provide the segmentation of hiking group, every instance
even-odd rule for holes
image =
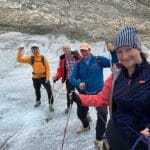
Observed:
[[[87,43],[82,43],[80,46],[80,53],[77,51],[72,51],[70,45],[62,45],[63,54],[60,56],[59,63],[56,73],[52,78],[53,82],[55,82],[61,79],[62,83],[66,83],[67,96],[67,105],[65,111],[65,115],[70,112],[73,102],[77,103],[77,116],[80,120],[82,124],[76,131],[77,135],[90,130],[89,107],[95,107],[97,114],[96,133],[95,144],[99,150],[127,150],[131,149],[142,150],[149,150],[150,146],[150,73],[150,65],[147,59],[148,55],[144,52],[142,50],[141,44],[138,35],[138,30],[134,27],[129,26],[122,29],[115,34],[114,42],[106,42],[106,46],[111,55],[111,60],[103,56],[94,56],[91,52],[91,46]],[[31,56],[23,57],[23,47],[18,47],[17,61],[23,63],[27,63],[31,65],[33,69],[33,77],[32,78],[36,96],[35,107],[41,106],[41,94],[40,89],[42,84],[47,91],[48,97],[49,110],[54,111],[53,105],[54,101],[50,80],[50,69],[48,61],[41,53],[37,45],[33,44],[31,48],[33,55]],[[105,82],[103,78],[103,69],[108,67],[111,67],[112,72]],[[110,115],[108,123],[108,110]]]

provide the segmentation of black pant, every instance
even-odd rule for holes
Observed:
[[[46,83],[45,84],[46,78],[44,77],[40,78],[34,78],[36,79],[32,78],[33,82],[34,90],[35,88],[36,101],[40,101],[41,97],[41,90],[40,92],[41,84],[42,84],[46,90],[48,95],[48,100],[49,100],[48,102],[49,104],[53,104],[54,101],[52,92],[50,82]]]
[[[66,82],[67,96],[67,107],[70,107],[70,105],[72,102],[71,100],[70,102],[69,94],[70,92],[75,90],[74,86],[70,83],[69,79],[67,79]]]
[[[78,104],[77,105],[77,115],[79,119],[80,119],[82,123],[84,128],[88,127],[89,126],[89,122],[87,116],[89,108],[89,107],[82,106]]]
[[[120,133],[119,129],[116,124],[113,120],[114,119],[110,119],[108,123],[108,125],[106,131],[106,138],[109,144],[110,150],[131,150],[131,148],[133,145],[133,144],[135,141],[133,143],[131,135],[127,135]],[[145,145],[145,144],[141,142],[141,143],[138,144],[136,148],[136,150],[147,150],[147,145]]]
[[[103,107],[98,107],[96,108],[97,112],[97,117],[96,132],[96,138],[97,140],[101,140],[102,139],[106,129],[107,115],[107,107],[105,106],[101,106]],[[83,125],[84,128],[85,126],[85,128],[89,126],[89,122],[87,118],[87,114],[89,109],[89,107],[82,106],[78,104],[77,105],[77,113],[78,117],[81,121]]]
[[[97,116],[96,131],[96,139],[98,140],[102,140],[104,134],[106,129],[107,117],[108,112],[107,107],[108,106],[100,106],[102,107],[98,107],[96,108],[97,112]]]

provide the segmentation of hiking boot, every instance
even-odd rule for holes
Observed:
[[[65,114],[68,114],[70,112],[71,108],[69,107],[68,106],[65,110]]]
[[[50,111],[54,111],[55,110],[53,106],[53,104],[49,104],[49,107]]]
[[[87,117],[88,121],[91,122],[92,122],[92,119],[90,115],[89,114],[88,112]]]
[[[34,107],[38,107],[41,103],[41,101],[36,101],[35,105],[34,106]]]
[[[87,131],[90,130],[90,126],[89,126],[85,128],[82,126],[76,130],[76,134],[77,132],[79,134]]]
[[[95,140],[95,144],[98,150],[103,150],[103,140]]]

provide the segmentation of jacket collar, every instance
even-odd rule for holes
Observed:
[[[144,61],[143,59],[141,64],[137,64],[135,65],[135,69],[131,77],[138,75],[144,68],[147,63],[148,65],[148,62]],[[121,68],[125,75],[129,77],[127,69],[122,65]]]

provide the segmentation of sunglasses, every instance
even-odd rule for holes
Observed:
[[[84,49],[80,49],[80,52],[86,52],[88,51]]]

